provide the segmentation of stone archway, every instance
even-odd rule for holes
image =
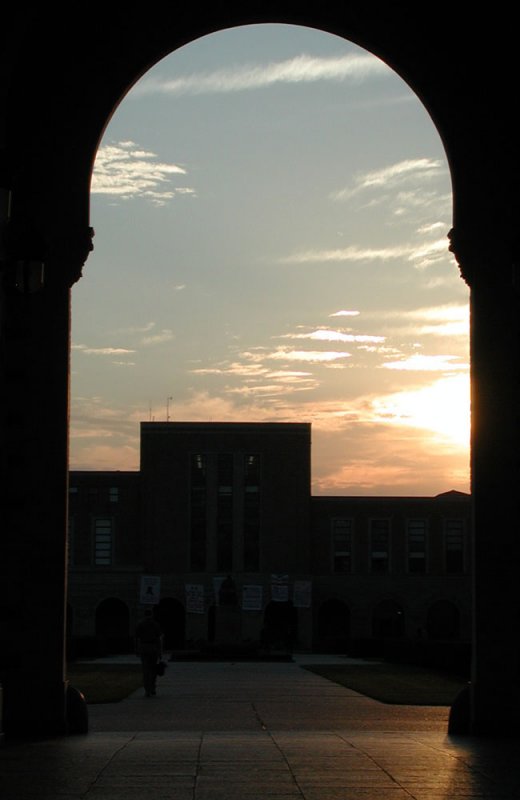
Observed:
[[[129,653],[131,641],[129,623],[130,617],[129,608],[121,599],[112,597],[107,598],[100,602],[96,609],[95,616],[95,633],[98,646],[101,652],[108,654],[113,653]]]
[[[177,599],[170,597],[165,597],[160,600],[158,605],[154,607],[154,617],[159,624],[163,633],[163,646],[165,650],[171,650],[183,648],[185,641],[185,609],[182,603]]]
[[[460,638],[460,612],[456,605],[448,600],[438,600],[429,607],[426,620],[426,632],[429,639],[434,640],[456,640]]]
[[[320,605],[317,616],[317,627],[315,639],[314,649],[319,652],[328,653],[343,653],[347,652],[350,638],[350,622],[351,616],[350,609],[345,602],[336,598],[329,598]]]
[[[23,596],[23,606],[12,616],[2,615],[2,640],[9,643],[1,666],[5,702],[4,725],[11,731],[33,730],[36,723],[47,733],[65,730],[64,699],[65,558],[70,287],[79,277],[92,243],[88,209],[89,179],[97,144],[112,111],[134,81],[163,56],[190,40],[223,27],[265,21],[310,25],[349,38],[386,60],[418,94],[434,120],[446,147],[454,186],[454,228],[451,245],[472,293],[472,487],[474,514],[475,649],[473,663],[472,731],[516,730],[520,702],[512,702],[510,691],[516,680],[516,646],[509,636],[520,605],[514,591],[520,547],[516,534],[519,436],[520,332],[516,180],[519,159],[509,97],[514,96],[514,24],[499,6],[484,21],[438,14],[412,4],[384,7],[371,1],[361,6],[295,9],[289,2],[257,6],[232,1],[224,8],[184,10],[181,20],[174,6],[143,16],[139,9],[129,9],[122,26],[119,14],[105,9],[101,26],[95,13],[84,15],[81,26],[71,32],[60,9],[12,8],[6,20],[0,86],[6,121],[2,132],[0,174],[2,190],[1,378],[6,387],[2,417],[3,521],[8,534],[4,562],[6,597]],[[47,655],[36,683],[28,645]],[[34,397],[38,397],[38,414],[34,414]],[[26,686],[35,687],[27,698]]]
[[[405,616],[403,608],[398,602],[392,599],[386,599],[378,603],[375,607],[372,614],[372,635],[375,640],[382,641],[403,638],[405,633]]]

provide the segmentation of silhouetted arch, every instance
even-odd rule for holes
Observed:
[[[438,640],[451,640],[460,638],[460,614],[459,610],[455,604],[447,600],[439,600],[431,605],[428,611],[426,625],[427,634],[429,639]]]
[[[401,605],[392,599],[382,600],[374,609],[372,617],[372,629],[373,637],[377,639],[388,639],[403,638],[405,630],[405,622],[404,611]]]
[[[292,648],[297,639],[297,611],[293,606],[292,602],[278,602],[272,601],[267,604],[264,613],[264,628],[262,636],[263,642],[268,648],[288,650]]]
[[[168,650],[183,648],[185,641],[185,610],[183,605],[178,599],[167,597],[160,600],[159,604],[154,607],[154,616],[160,626],[163,633],[163,647]]]
[[[127,605],[121,600],[117,598],[107,598],[100,603],[96,609],[95,620],[96,639],[103,650],[110,652],[128,652],[130,648],[129,610]]]
[[[319,606],[317,618],[317,629],[315,639],[315,649],[322,652],[346,652],[350,637],[350,610],[346,603],[341,600],[334,598],[330,598]]]

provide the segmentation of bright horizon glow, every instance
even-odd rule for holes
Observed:
[[[423,107],[404,82],[380,60],[349,42],[319,31],[287,25],[253,25],[208,35],[170,54],[139,81],[116,110],[98,151],[92,182],[92,223],[96,229],[95,248],[73,293],[71,469],[137,469],[139,464],[139,421],[170,418],[174,421],[309,421],[313,427],[313,493],[318,494],[432,495],[451,489],[469,491],[469,415],[468,294],[448,248],[447,233],[451,226],[451,187],[448,167],[440,139]]]

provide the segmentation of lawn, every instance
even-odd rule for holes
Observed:
[[[88,704],[112,703],[121,701],[142,686],[142,672],[140,664],[91,664],[79,663],[68,665],[68,678],[70,685],[82,692]]]
[[[385,703],[407,705],[450,706],[459,692],[468,683],[462,678],[414,666],[378,662],[359,665],[318,665],[304,667],[308,670],[329,680]],[[88,704],[112,703],[121,701],[142,686],[141,665],[123,664],[83,664],[69,664],[68,675],[70,684],[82,692]]]
[[[463,678],[415,666],[387,663],[372,663],[359,665],[323,665],[307,666],[306,669],[331,681],[385,703],[407,705],[450,706],[460,690],[468,684]]]

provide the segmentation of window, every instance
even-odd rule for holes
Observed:
[[[352,538],[352,519],[334,519],[332,522],[332,539],[333,561],[333,573],[350,573],[352,564],[351,558]]]
[[[119,500],[119,488],[117,487],[110,487],[109,490],[109,501],[112,503],[117,503]]]
[[[460,574],[464,572],[465,561],[464,544],[464,521],[461,519],[447,519],[445,522],[445,561],[447,574]]]
[[[113,520],[110,518],[96,518],[94,521],[94,562],[96,566],[108,566],[112,564],[113,558]]]
[[[203,571],[206,567],[206,540],[207,518],[207,469],[206,456],[202,454],[194,454],[191,456],[190,473],[191,484],[190,491],[190,563],[192,571]]]
[[[259,571],[260,549],[260,456],[256,454],[249,454],[244,457],[244,570],[251,572]]]
[[[427,570],[426,548],[427,536],[427,521],[423,519],[408,520],[407,527],[408,566],[409,574],[425,574]]]
[[[233,454],[219,454],[217,461],[217,569],[225,571],[232,570],[233,566]]]
[[[390,521],[387,519],[374,519],[370,521],[371,544],[370,567],[372,573],[382,574],[389,572],[389,547]]]

